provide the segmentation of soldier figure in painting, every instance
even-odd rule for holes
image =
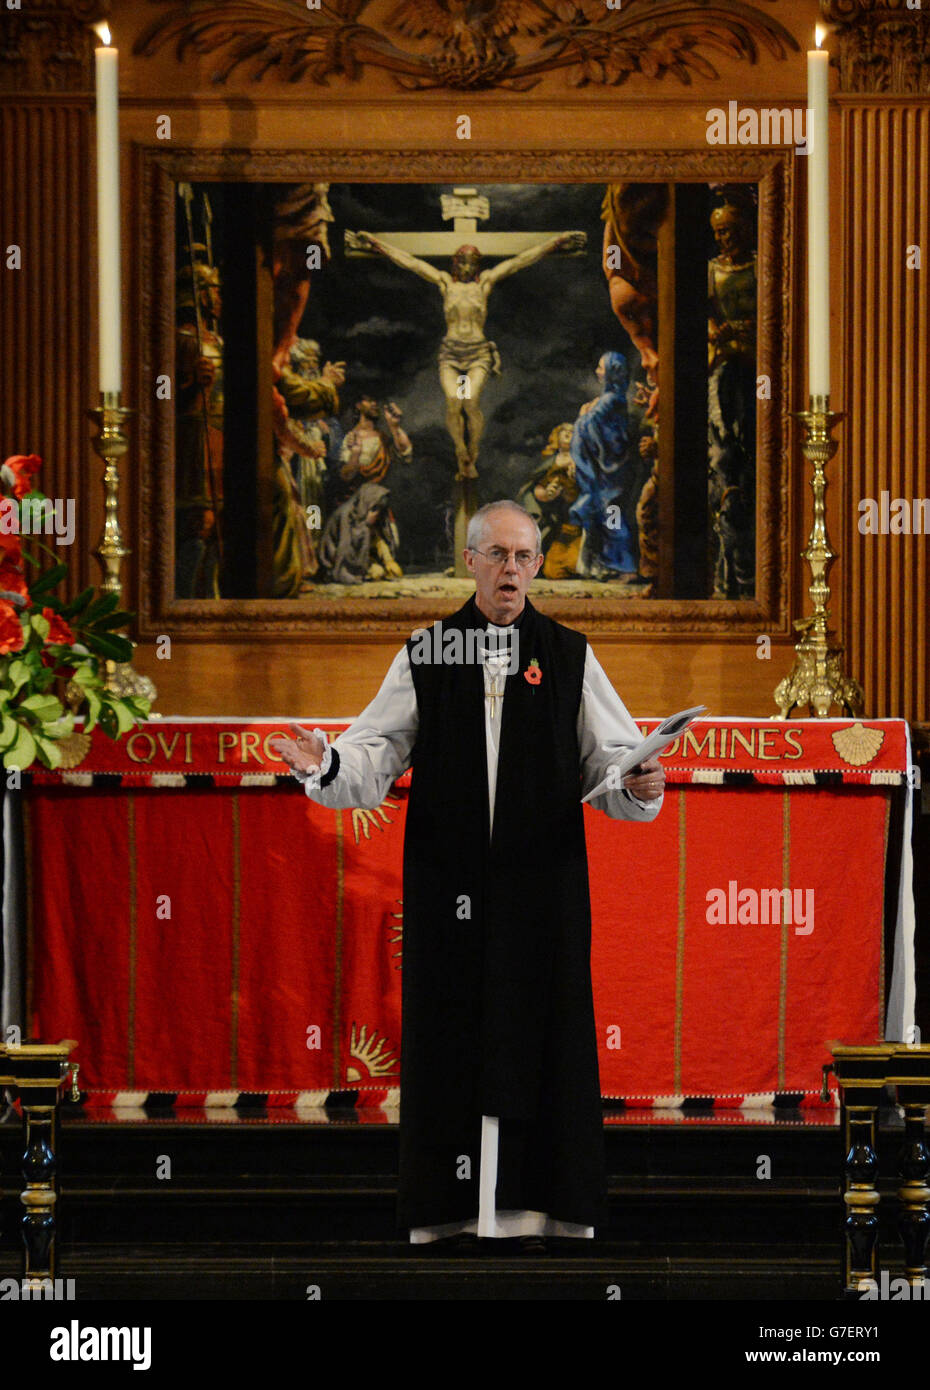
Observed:
[[[206,261],[207,247],[193,244],[193,262],[178,271],[176,352],[177,356],[175,593],[178,598],[220,598],[220,531],[222,520],[224,418],[223,372],[224,344],[219,330],[222,304],[219,270]]]
[[[710,220],[720,253],[708,262],[708,395],[709,503],[718,544],[714,563],[714,598],[752,598],[755,588],[755,453],[757,272],[750,209],[728,201],[713,211]]]

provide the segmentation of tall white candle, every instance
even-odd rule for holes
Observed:
[[[817,25],[817,49],[808,52],[808,138],[809,152],[807,160],[808,190],[808,323],[809,395],[828,396],[830,388],[829,255],[829,54],[820,48],[824,31]]]
[[[121,388],[121,309],[118,90],[118,50],[110,45],[110,30],[104,25],[98,30],[104,43],[95,50],[96,82],[97,189],[99,369],[100,392],[118,392]]]

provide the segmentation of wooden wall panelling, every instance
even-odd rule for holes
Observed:
[[[843,573],[842,604],[850,667],[862,683],[870,716],[903,715],[916,722],[930,719],[930,618],[928,614],[928,535],[861,535],[858,530],[859,500],[902,497],[909,501],[930,496],[930,432],[927,421],[930,398],[930,12],[886,0],[824,0],[825,13],[835,24],[834,45],[840,76],[843,261],[842,381],[848,408],[841,457],[847,491],[840,545],[847,557]],[[920,247],[922,268],[907,268],[908,247]]]
[[[867,103],[846,106],[843,113],[843,153],[848,182],[844,241],[848,292],[843,342],[849,415],[843,426],[848,442],[844,451],[848,500],[842,544],[848,556],[842,606],[850,617],[849,646],[853,665],[864,684],[868,711],[878,717],[905,711],[912,720],[930,718],[927,535],[861,535],[858,530],[858,502],[863,499],[930,497],[927,412],[930,399],[930,105]],[[907,247],[920,246],[924,269],[907,269]]]
[[[89,169],[89,103],[87,99],[6,95],[0,101],[0,206],[3,210],[0,306],[0,338],[4,345],[2,371],[2,447],[4,453],[38,453],[44,461],[39,483],[50,498],[75,499],[76,536],[67,558],[73,569],[72,586],[76,589],[97,566],[88,553],[99,537],[92,531],[87,501],[92,472],[88,442],[92,429],[83,412],[95,402],[96,380],[91,381],[94,357],[89,345],[92,238],[87,212]],[[6,268],[7,246],[19,245],[22,261],[19,271]]]

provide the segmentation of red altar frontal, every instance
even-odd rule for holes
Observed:
[[[310,801],[268,745],[288,720],[159,720],[113,745],[95,729],[86,759],[71,773],[35,772],[25,795],[28,891],[28,1012],[33,1036],[78,1039],[81,1083],[93,1103],[140,1102],[152,1092],[174,1094],[177,1104],[231,1103],[244,1092],[266,1095],[270,1104],[311,1103],[332,1090],[356,1090],[367,1104],[396,1099],[399,1076],[403,942],[402,848],[406,805],[404,778],[376,811],[329,811]],[[696,1096],[735,1106],[791,1092],[815,1104],[830,1041],[861,1044],[904,1035],[913,1018],[913,912],[905,820],[910,755],[904,721],[777,721],[701,720],[663,756],[669,783],[661,813],[651,825],[616,821],[585,808],[593,916],[592,962],[603,1096],[671,1105]],[[336,734],[346,721],[306,720]]]

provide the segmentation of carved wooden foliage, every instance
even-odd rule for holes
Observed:
[[[97,0],[20,0],[17,8],[3,3],[0,27],[0,91],[31,93],[89,91],[92,85],[93,62],[92,51],[96,41],[88,26],[101,15]]]
[[[402,88],[477,90],[498,86],[521,91],[535,85],[543,73],[565,69],[571,85],[620,85],[636,72],[655,78],[669,74],[688,85],[694,76],[712,79],[719,76],[708,53],[754,63],[763,48],[779,60],[799,45],[784,26],[761,9],[742,0],[684,3],[675,0],[621,0],[614,9],[606,0],[401,0],[372,23],[361,22],[373,0],[320,0],[317,9],[300,0],[254,0],[245,3],[215,3],[211,0],[169,1],[170,7],[138,38],[134,52],[146,56],[172,45],[180,62],[189,54],[217,55],[212,80],[223,84],[237,68],[257,82],[274,69],[281,81],[326,83],[332,76],[355,82],[369,65],[389,71]]]
[[[912,0],[855,0],[821,0],[824,17],[835,25],[841,90],[850,92],[930,95],[930,8]]]

